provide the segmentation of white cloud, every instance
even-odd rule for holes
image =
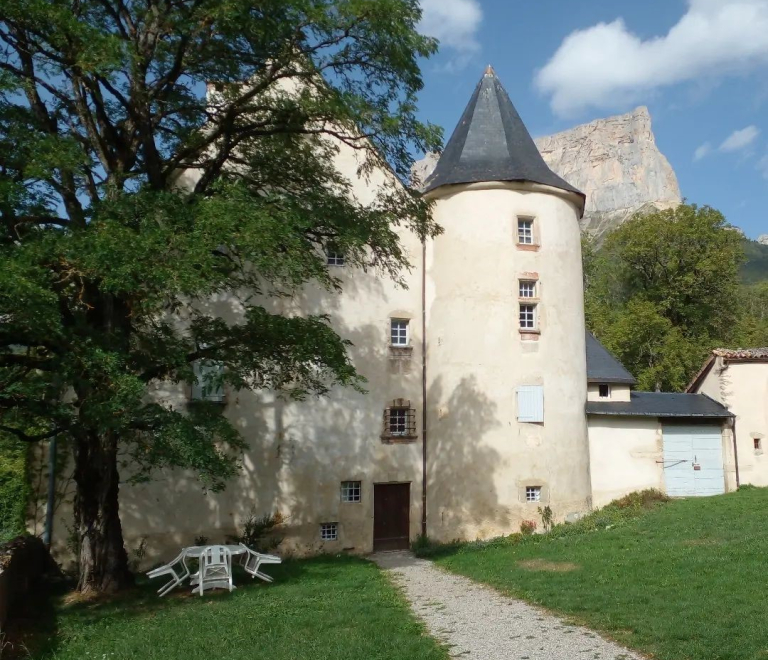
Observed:
[[[688,0],[688,10],[667,34],[644,40],[630,31],[622,19],[576,31],[567,36],[547,64],[537,73],[535,82],[538,89],[550,96],[551,107],[557,115],[569,115],[588,108],[611,108],[637,101],[657,89],[679,83],[742,72],[768,61],[768,0]]]
[[[751,125],[743,129],[734,131],[730,136],[723,141],[719,148],[719,151],[730,152],[741,150],[752,144],[759,135],[760,131],[755,125]]]
[[[712,149],[710,142],[706,142],[701,145],[695,150],[693,160],[698,161],[702,159],[710,153]]]
[[[482,18],[482,12],[478,0],[421,0],[423,15],[419,27],[420,32],[438,39],[442,49],[449,48],[464,53],[475,51],[479,48],[477,34]]]
[[[762,175],[764,179],[768,180],[768,153],[760,159],[760,160],[757,164],[757,169]]]

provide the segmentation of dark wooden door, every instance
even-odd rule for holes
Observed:
[[[410,483],[399,483],[397,484],[374,484],[374,551],[409,549],[409,540]]]

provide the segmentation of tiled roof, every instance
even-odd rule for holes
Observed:
[[[652,392],[631,392],[631,398],[629,402],[614,401],[591,401],[587,403],[586,410],[588,414],[597,415],[642,416],[669,418],[707,418],[720,419],[734,416],[724,406],[703,394]]]
[[[632,374],[587,330],[586,337],[587,378],[589,383],[616,383],[632,385],[637,384]]]
[[[492,68],[488,67],[475,90],[459,122],[441,155],[433,172],[425,181],[424,191],[428,192],[444,185],[479,182],[516,181],[544,184],[576,194],[581,198],[581,212],[584,206],[585,195],[553,172],[546,164],[511,101]]]
[[[729,349],[719,348],[713,350],[713,354],[716,356],[728,359],[768,359],[768,347],[761,348],[739,349]]]

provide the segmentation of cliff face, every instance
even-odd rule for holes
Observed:
[[[757,240],[757,242],[761,244],[762,245],[767,245],[768,247],[768,234],[764,234],[760,236],[759,236]]]
[[[628,114],[598,120],[551,136],[539,138],[536,143],[543,157],[551,169],[587,195],[587,205],[581,229],[599,238],[639,211],[669,208],[681,203],[681,196],[676,176],[671,166],[656,145],[647,108],[641,107]]]
[[[638,211],[649,211],[674,207],[682,202],[676,174],[656,145],[647,108],[641,107],[628,114],[602,119],[550,136],[537,139],[536,143],[544,159],[553,171],[587,195],[585,215],[581,223],[582,230],[601,239],[606,232],[622,223]],[[433,170],[437,161],[436,154],[430,154],[415,164],[413,170],[414,184],[418,186]]]

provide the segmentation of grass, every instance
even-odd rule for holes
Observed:
[[[216,592],[201,598],[177,589],[171,596],[159,600],[154,592],[158,585],[145,585],[112,601],[96,603],[59,601],[55,607],[55,617],[45,639],[40,637],[31,657],[66,660],[179,659],[319,660],[404,659],[444,660],[448,655],[412,617],[402,596],[373,563],[350,557],[322,557],[317,559],[286,562],[283,566],[269,568],[276,581],[270,586],[242,574],[236,577],[236,592]]]
[[[540,536],[452,546],[431,551],[435,561],[443,567],[565,615],[602,632],[620,642],[662,660],[754,660],[768,657],[768,600],[765,595],[768,578],[768,489],[746,488],[734,493],[716,497],[673,501],[663,505],[652,499],[594,513],[576,525],[556,527],[551,536]]]

